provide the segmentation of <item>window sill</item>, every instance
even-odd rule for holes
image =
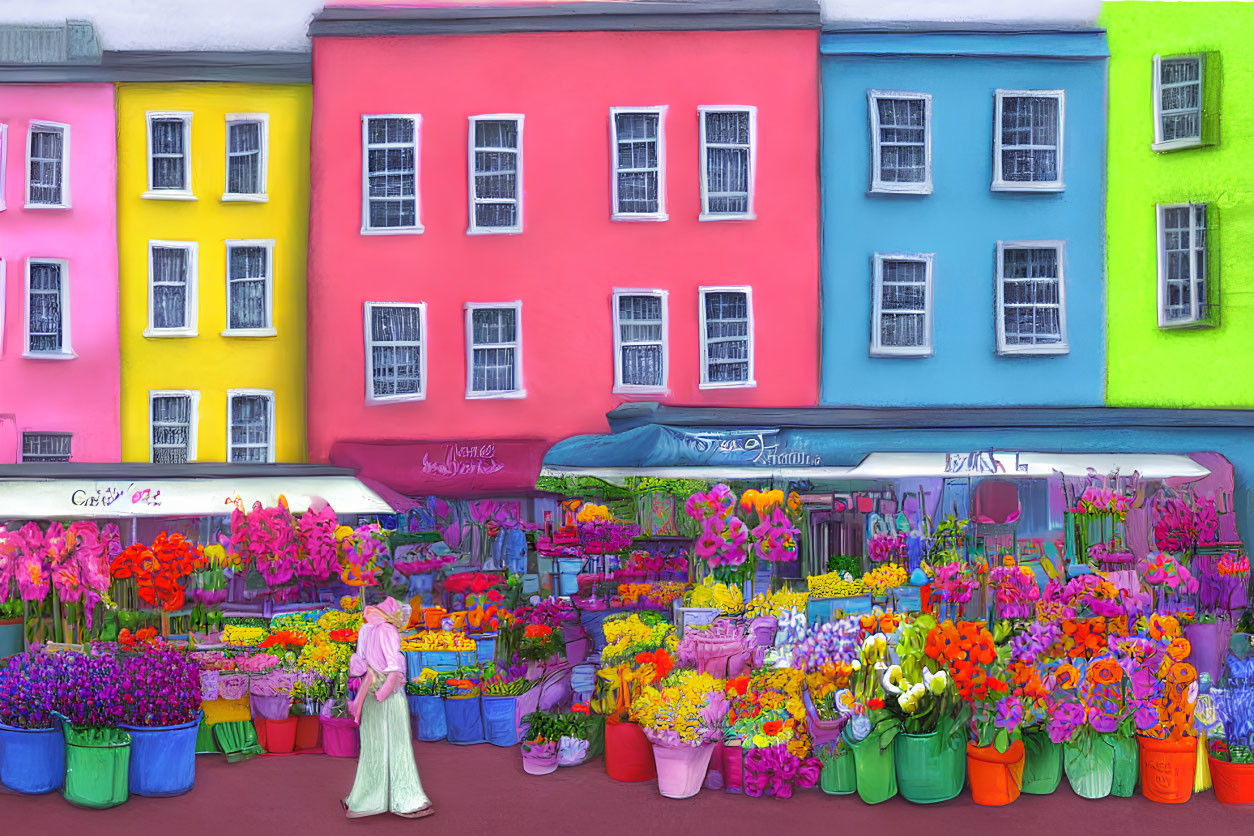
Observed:
[[[699,221],[704,222],[729,221],[751,221],[756,220],[756,213],[751,212],[738,214],[723,214],[715,213],[713,214],[704,212],[699,214]]]
[[[722,382],[702,382],[699,386],[699,390],[728,389],[756,388],[756,380],[750,380],[748,381]]]
[[[879,359],[920,359],[934,356],[934,352],[932,348],[920,349],[898,350],[892,350],[880,348],[872,348],[869,352],[869,357]]]
[[[62,361],[76,359],[78,355],[71,351],[49,352],[34,352],[27,350],[21,354],[25,359],[39,360]]]
[[[649,214],[625,214],[611,213],[611,221],[632,222],[664,222],[669,220],[669,215],[665,213]]]
[[[526,397],[526,390],[515,390],[507,392],[474,392],[468,391],[466,394],[466,399],[473,400],[505,399],[522,399]]]
[[[183,201],[197,201],[197,197],[192,192],[176,190],[152,190],[150,189],[141,195],[141,199],[158,200]]]
[[[426,397],[425,392],[421,394],[386,396],[366,396],[365,401],[366,405],[371,406],[379,406],[393,403],[416,402],[426,401]]]
[[[612,394],[617,394],[630,396],[653,397],[662,397],[670,395],[670,391],[668,387],[651,387],[616,384],[612,389]]]
[[[1202,147],[1201,137],[1197,138],[1156,142],[1151,143],[1151,149],[1156,152],[1163,152]]]
[[[65,203],[54,204],[34,203],[28,201],[24,204],[24,208],[28,210],[68,210],[72,208],[71,204]]]
[[[471,236],[494,235],[516,235],[522,233],[522,227],[478,228],[471,227],[466,229],[466,234]]]
[[[423,233],[425,228],[421,225],[411,227],[396,227],[372,228],[363,226],[360,231],[360,235],[367,235],[371,236],[382,235],[414,235]]]
[[[229,194],[222,194],[221,202],[260,203],[266,203],[269,199],[267,194]]]
[[[277,330],[273,327],[267,328],[237,329],[228,328],[223,330],[220,335],[224,337],[263,338],[273,337],[277,336]]]
[[[1020,183],[994,182],[991,187],[993,192],[1026,193],[1057,193],[1065,191],[1065,184],[1060,182],[1054,183]]]
[[[143,337],[153,339],[182,338],[194,338],[198,336],[197,329],[160,329],[146,328],[143,332]]]
[[[998,356],[1013,357],[1054,356],[1066,355],[1069,354],[1069,345],[1062,345],[1058,346],[1013,348],[998,348],[997,352]]]
[[[873,184],[867,194],[878,195],[929,195],[933,194],[933,187],[931,181],[926,183],[912,184],[908,186],[891,186],[884,184]]]
[[[1183,321],[1180,320],[1168,322],[1160,319],[1158,325],[1159,329],[1165,331],[1192,330],[1210,329],[1215,327],[1219,324],[1213,319],[1202,319]]]

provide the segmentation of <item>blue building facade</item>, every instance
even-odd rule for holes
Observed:
[[[1100,29],[1042,32],[831,31],[822,35],[822,404],[867,406],[1102,405],[1105,365],[1104,192],[1106,146],[1106,39]]]

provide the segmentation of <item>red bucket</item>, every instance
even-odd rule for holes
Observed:
[[[639,726],[635,723],[607,721],[605,729],[605,762],[607,775],[614,780],[622,782],[641,782],[655,779],[657,775],[652,746]]]
[[[1219,802],[1229,804],[1239,804],[1254,803],[1254,764],[1235,764],[1208,756],[1210,769],[1215,795]]]

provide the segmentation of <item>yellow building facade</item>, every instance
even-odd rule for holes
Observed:
[[[124,83],[117,86],[122,459],[137,462],[300,462],[306,459],[305,411],[306,263],[308,227],[311,94],[309,84],[196,83]]]

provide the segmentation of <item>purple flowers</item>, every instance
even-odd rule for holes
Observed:
[[[822,767],[818,758],[811,757],[804,760],[789,752],[785,743],[771,746],[744,750],[743,783],[745,794],[754,797],[772,795],[778,798],[790,798],[794,787],[809,788],[817,785]]]
[[[694,549],[696,555],[712,567],[725,566],[733,567],[742,565],[748,557],[746,547],[749,531],[743,521],[733,516],[726,519],[717,515],[704,521],[701,535],[698,539]]]
[[[1042,623],[1036,622],[1030,622],[1025,631],[1014,636],[1011,640],[1011,659],[1031,664],[1036,662],[1038,658],[1045,654],[1060,636],[1061,632],[1059,625],[1055,622]]]
[[[1020,698],[1008,696],[998,700],[994,725],[1009,732],[1014,732],[1020,724],[1023,718],[1023,707]]]
[[[1085,709],[1079,703],[1072,701],[1061,701],[1055,705],[1047,724],[1047,731],[1052,742],[1057,743],[1063,743],[1070,739],[1073,733],[1085,720]]]

